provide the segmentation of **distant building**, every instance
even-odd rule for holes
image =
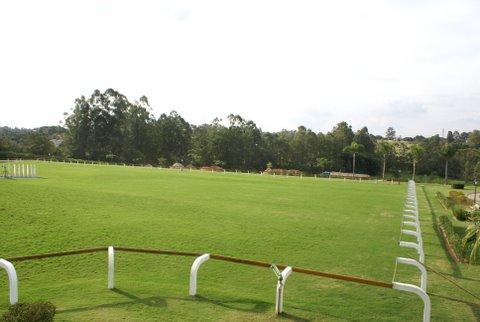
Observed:
[[[56,147],[54,148],[58,148],[64,141],[63,139],[52,139],[50,140],[49,141]]]

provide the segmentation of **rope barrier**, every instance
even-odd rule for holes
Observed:
[[[392,288],[394,284],[385,282],[367,279],[359,277],[337,274],[309,269],[296,267],[292,267],[294,272],[345,281],[374,286],[388,288]],[[109,247],[98,247],[92,248],[78,250],[23,256],[9,258],[6,260],[16,262],[20,261],[35,260],[47,258],[90,253],[102,251],[107,251]],[[168,255],[194,257],[198,257],[204,253],[151,249],[124,247],[115,247],[115,251],[119,251],[141,253]],[[239,258],[216,254],[211,254],[210,257],[212,259],[235,263],[267,268],[270,268],[272,264],[267,262]],[[275,266],[281,269],[285,269],[287,265],[278,264]]]
[[[477,295],[473,293],[467,289],[463,287],[453,280],[449,278],[443,274],[426,265],[422,263],[421,263],[426,269],[434,273],[448,281],[455,286],[466,293],[470,295],[478,300],[480,300],[480,296]]]
[[[92,248],[84,249],[69,251],[50,253],[31,255],[27,256],[23,256],[8,258],[5,260],[18,262],[21,261],[34,260],[54,257],[58,257],[65,256],[81,254],[105,251],[109,248],[106,247],[95,247],[97,248]]]

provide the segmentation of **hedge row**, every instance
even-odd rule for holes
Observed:
[[[447,197],[440,192],[437,192],[436,195],[441,204],[447,209],[451,210],[453,215],[457,220],[464,221],[468,220],[473,214],[469,210],[465,209],[469,207],[474,203],[463,194],[463,193],[455,191],[449,191],[449,197]]]
[[[472,249],[472,245],[470,243],[464,247],[462,241],[462,237],[457,233],[456,233],[453,225],[450,219],[445,215],[439,216],[439,225],[443,230],[450,245],[460,261],[464,262],[468,262],[469,255]]]

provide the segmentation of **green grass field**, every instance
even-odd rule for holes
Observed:
[[[406,185],[321,179],[267,176],[225,173],[182,172],[162,169],[47,163],[38,163],[38,172],[42,179],[0,180],[0,221],[2,229],[0,258],[108,245],[166,249],[221,254],[391,282],[397,256],[415,257],[414,253],[397,246]],[[107,252],[16,263],[21,301],[48,300],[57,305],[59,321],[152,320],[273,320],[276,279],[272,270],[211,260],[204,264],[199,273],[198,298],[188,296],[189,269],[194,258],[116,252],[116,290],[107,290]],[[423,305],[419,298],[408,293],[293,273],[286,283],[283,319],[297,320],[359,320],[400,321],[421,320]],[[444,273],[475,293],[480,291],[480,267],[452,263],[434,227],[435,218],[445,212],[435,198],[436,186],[426,186],[425,191],[419,186],[418,195],[427,264]],[[429,281],[432,303],[432,321],[474,321],[480,319],[480,306],[474,299],[448,284],[440,277],[430,274]],[[402,267],[397,271],[397,281],[419,283],[416,269]],[[7,278],[3,271],[0,275],[0,313],[8,308]]]

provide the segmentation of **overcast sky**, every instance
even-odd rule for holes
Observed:
[[[316,131],[328,131],[337,123],[344,120],[357,129],[365,124],[373,134],[384,134],[387,127],[393,126],[401,136],[441,134],[442,129],[468,131],[480,127],[480,1],[277,1],[118,1],[4,1],[0,0],[0,125],[27,127],[59,124],[63,113],[70,110],[76,97],[89,95],[96,89],[115,88],[133,101],[143,95],[148,97],[155,115],[175,109],[189,122],[199,124],[233,113],[255,121],[261,129],[273,131],[305,125]]]

